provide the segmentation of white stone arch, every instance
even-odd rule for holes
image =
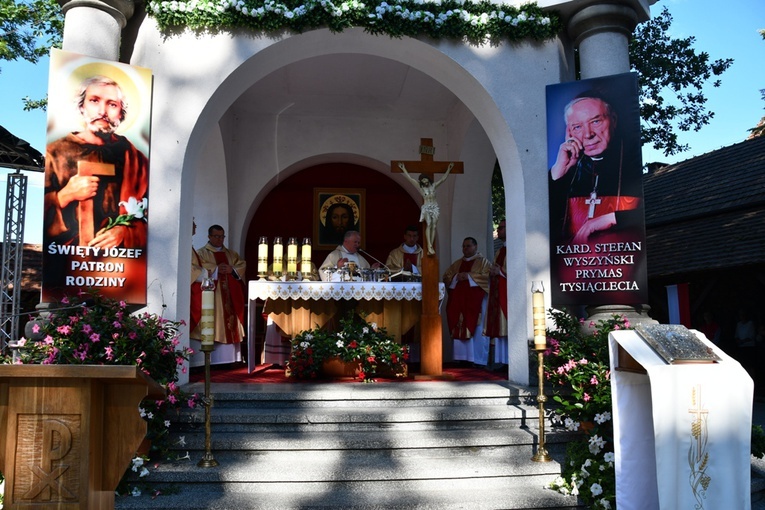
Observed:
[[[456,95],[476,121],[500,161],[507,190],[508,211],[517,221],[508,223],[508,241],[521,255],[513,269],[515,282],[528,280],[526,235],[529,228],[546,236],[546,198],[536,197],[545,213],[534,221],[529,221],[526,204],[527,192],[538,184],[539,178],[529,179],[529,168],[544,169],[539,156],[530,152],[534,145],[544,146],[544,84],[558,81],[558,50],[555,43],[506,45],[479,47],[450,42],[425,42],[413,39],[394,39],[366,34],[359,28],[336,34],[324,29],[287,37],[277,42],[239,38],[222,42],[219,38],[195,42],[197,49],[202,42],[216,47],[216,55],[229,45],[232,58],[224,63],[215,61],[217,69],[212,75],[224,73],[222,79],[211,77],[189,90],[193,72],[174,87],[172,73],[167,82],[155,88],[188,103],[185,116],[171,115],[169,104],[159,109],[163,131],[170,126],[176,137],[162,140],[172,146],[174,141],[180,150],[159,151],[153,162],[171,168],[160,186],[172,184],[181,206],[175,214],[168,208],[167,222],[177,227],[164,229],[163,240],[176,238],[178,267],[171,264],[162,273],[167,282],[170,270],[177,275],[177,289],[187,288],[189,278],[177,268],[187,267],[189,238],[179,233],[190,229],[194,185],[201,166],[216,164],[204,158],[207,144],[213,143],[225,163],[226,154],[222,147],[220,122],[229,106],[250,86],[280,67],[313,56],[335,52],[378,56],[398,61],[419,70],[445,86]],[[458,138],[474,128],[467,123],[463,133],[446,133],[450,148],[448,154],[440,154],[437,159],[461,159],[464,151]],[[515,342],[525,342],[529,335],[528,314],[517,314],[511,334]],[[248,215],[229,219],[230,240],[241,243]],[[516,282],[510,286],[510,302],[520,310],[528,308],[526,294]],[[441,191],[451,205],[471,199],[462,190],[455,192],[453,180]],[[134,56],[137,64],[152,66],[146,45],[137,44]],[[527,380],[526,354],[524,349],[523,366],[513,379],[519,382]],[[177,296],[177,310],[188,310],[188,298],[180,291]],[[175,40],[172,45],[177,53],[194,52]],[[529,124],[528,105],[541,109],[531,116],[538,117]],[[322,157],[328,154],[300,154],[303,160]],[[293,162],[286,162],[276,173],[295,167]],[[214,64],[197,51],[197,61]],[[160,127],[155,114],[154,133]],[[536,65],[532,73],[527,69],[532,62]],[[157,188],[152,175],[152,193]],[[445,217],[451,225],[457,220]],[[512,86],[520,87],[511,94]],[[251,211],[253,203],[244,208]],[[372,157],[376,162],[385,159]]]

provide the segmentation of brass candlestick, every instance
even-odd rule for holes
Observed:
[[[205,452],[202,459],[197,464],[198,467],[215,467],[220,464],[215,459],[211,450],[211,409],[213,402],[210,392],[210,361],[211,353],[214,349],[214,344],[206,344],[202,343],[201,349],[204,353],[205,357],[205,389],[203,401],[205,408]]]
[[[546,333],[544,299],[544,286],[542,281],[533,281],[531,289],[532,295],[532,312],[534,332],[534,347],[538,356],[538,395],[537,399],[539,408],[539,443],[537,452],[530,460],[537,462],[549,462],[551,458],[546,449],[545,444],[545,415],[544,404],[548,398],[544,395],[544,353],[547,349],[546,342]]]
[[[543,384],[544,386],[544,356],[545,348],[537,348],[538,362],[538,375],[539,383],[537,400],[539,409],[539,442],[536,454],[532,456],[531,460],[537,462],[548,462],[552,460],[545,446],[545,415],[544,404],[548,398],[544,394]]]

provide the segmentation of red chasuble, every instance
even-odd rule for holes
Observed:
[[[196,281],[191,282],[190,299],[190,318],[189,331],[192,332],[195,330],[201,319],[201,292],[202,294],[201,286],[201,282]],[[194,258],[197,265],[201,267],[202,265],[202,261],[196,250],[192,248],[192,255]]]
[[[487,309],[486,325],[484,331],[484,335],[493,338],[507,336],[506,326],[507,310],[507,292],[506,277],[501,275],[497,275],[490,278],[490,288]],[[503,246],[499,251],[494,263],[505,269],[506,246]]]
[[[469,281],[462,281],[457,283],[456,287],[449,291],[447,307],[447,320],[451,335],[453,339],[469,340],[474,335],[480,315],[482,302],[485,292],[480,286],[471,286]],[[463,260],[458,272],[471,272],[475,260],[467,261]]]
[[[244,325],[244,305],[245,299],[243,283],[232,274],[223,275],[219,274],[217,284],[216,292],[220,292],[226,337],[224,343],[238,343],[242,340],[239,338],[237,318]],[[224,252],[217,250],[214,254],[216,265],[229,264],[228,258]]]

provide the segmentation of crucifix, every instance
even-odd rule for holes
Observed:
[[[589,205],[588,215],[588,219],[592,219],[594,216],[596,205],[600,204],[602,201],[599,197],[598,199],[597,190],[598,180],[599,176],[596,176],[595,180],[595,184],[589,198],[585,200],[585,203]]]
[[[84,200],[80,200],[78,204],[79,240],[79,245],[87,245],[95,236],[94,206],[93,198]],[[78,175],[85,176],[115,176],[115,165],[108,163],[104,163],[85,161],[78,161]]]
[[[441,319],[439,311],[439,265],[434,246],[439,210],[436,197],[436,188],[445,181],[449,174],[464,174],[464,162],[434,161],[435,148],[430,138],[422,138],[420,145],[420,161],[391,161],[391,171],[395,173],[403,172],[408,180],[414,184],[423,197],[420,220],[425,223],[426,255],[422,257],[422,298],[421,331],[421,373],[427,376],[440,376],[442,372],[442,342]],[[418,181],[411,176],[410,172],[421,172]],[[434,182],[433,174],[444,173],[443,177]]]

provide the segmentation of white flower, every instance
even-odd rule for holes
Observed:
[[[597,483],[593,483],[590,488],[590,490],[593,496],[598,496],[598,495],[602,494],[603,490],[601,485]]]
[[[176,444],[181,447],[186,445],[186,443],[185,436],[180,436],[178,439]]]
[[[141,496],[141,490],[137,487],[133,487],[131,494],[133,497],[137,497]]]
[[[378,327],[378,324],[375,322],[371,322],[370,325],[373,331],[377,331]]]
[[[609,500],[605,498],[604,498],[599,501],[599,502],[602,507],[607,510],[610,510],[611,508],[611,504]]]
[[[579,428],[579,422],[575,421],[569,417],[567,417],[564,422],[564,425],[567,431],[577,431]]]
[[[304,337],[306,341],[310,341],[313,340],[313,334],[309,333],[304,336]]]
[[[368,327],[364,327],[362,330],[362,331],[364,334],[368,334],[369,333],[369,329]]]
[[[164,423],[165,427],[168,428],[170,427],[170,422],[169,420],[165,420]]]
[[[141,478],[149,475],[150,474],[148,469],[144,467],[139,474],[139,478]]]
[[[598,454],[605,445],[605,441],[598,435],[595,435],[590,438],[589,443],[589,450],[593,455]]]
[[[338,340],[336,343],[336,346],[339,348],[343,348],[344,346],[344,342],[342,340]]]
[[[607,411],[603,413],[595,415],[594,420],[596,423],[601,424],[611,419],[611,413]]]
[[[134,458],[131,462],[132,466],[131,467],[132,471],[137,472],[139,468],[143,466],[145,460],[141,457],[139,456]]]
[[[123,201],[119,202],[119,205],[124,207],[128,215],[132,215],[136,218],[143,218],[148,202],[147,198],[143,198],[140,202],[134,197],[129,197],[127,202]]]
[[[590,467],[592,464],[592,460],[588,458],[585,462],[584,461],[583,467]]]
[[[604,454],[604,461],[610,464],[614,462],[615,456],[613,452],[608,452]]]

